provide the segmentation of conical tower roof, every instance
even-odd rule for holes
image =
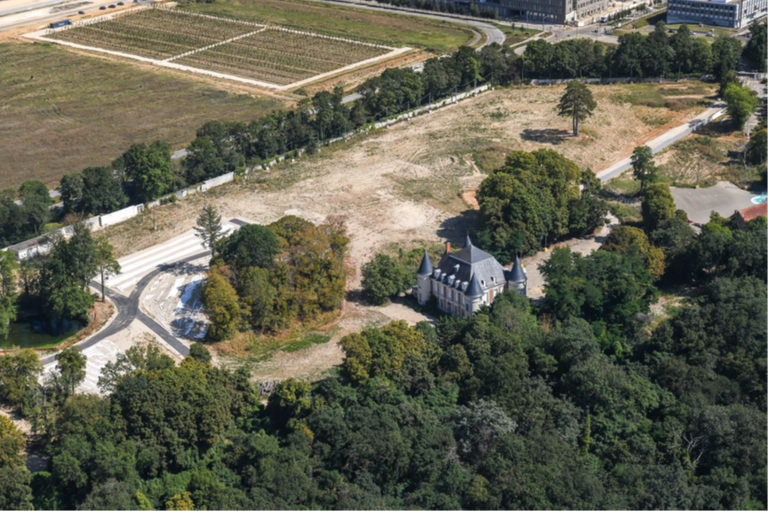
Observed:
[[[475,275],[473,274],[470,281],[467,291],[465,292],[466,296],[471,298],[478,297],[483,295],[483,290],[478,281]]]
[[[473,246],[469,235],[467,232],[464,247],[465,248]]]
[[[420,266],[417,272],[418,275],[432,275],[434,268],[426,250],[425,251]]]
[[[510,280],[512,282],[523,282],[527,281],[527,276],[523,270],[522,265],[520,261],[518,256],[516,256],[514,264],[511,271]]]

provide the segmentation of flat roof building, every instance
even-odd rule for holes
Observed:
[[[450,3],[457,7],[468,9],[473,5],[477,6],[481,11],[493,11],[501,19],[550,23],[555,24],[574,22],[598,15],[612,6],[615,0],[438,0],[444,4]]]
[[[765,16],[768,11],[768,0],[668,0],[667,19],[667,24],[687,23],[702,24],[734,28],[743,28],[755,19]]]

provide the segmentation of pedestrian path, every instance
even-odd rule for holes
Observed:
[[[118,260],[122,272],[109,278],[105,282],[110,288],[128,295],[138,281],[147,274],[159,267],[175,263],[189,256],[206,250],[201,241],[193,229],[166,242],[127,256]],[[229,234],[240,226],[231,222],[224,222],[222,226],[225,234]]]
[[[651,148],[653,154],[655,154],[688,135],[708,123],[722,116],[725,111],[725,105],[721,103],[716,103],[693,119],[687,122],[669,130],[663,134],[648,142],[645,145]],[[596,176],[603,182],[618,176],[631,167],[631,157],[626,157],[607,168],[596,173]]]

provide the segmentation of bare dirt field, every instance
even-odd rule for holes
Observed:
[[[206,200],[219,206],[223,217],[249,218],[264,225],[290,213],[316,222],[331,214],[346,215],[349,237],[350,297],[360,286],[360,267],[378,252],[397,246],[407,249],[443,241],[461,242],[466,232],[477,232],[477,211],[460,197],[464,191],[476,188],[488,171],[502,162],[505,153],[513,149],[534,150],[544,148],[557,150],[581,165],[597,171],[630,154],[634,147],[702,111],[703,105],[674,110],[664,107],[635,106],[616,100],[626,94],[626,85],[594,87],[598,107],[594,116],[585,122],[582,137],[568,137],[569,119],[558,117],[554,109],[564,87],[499,89],[351,141],[323,149],[317,155],[275,167],[260,176],[251,176],[246,183],[223,186],[209,191]],[[344,334],[366,326],[399,318],[414,322],[419,316],[405,306],[371,307],[349,300],[330,342],[293,353],[280,353],[254,367],[254,374],[259,380],[278,379],[288,376],[316,379],[341,362],[341,351],[335,342]],[[177,235],[193,227],[203,201],[201,196],[166,207],[158,217],[159,230],[151,233],[152,220],[147,214],[105,231],[121,255],[141,249]]]

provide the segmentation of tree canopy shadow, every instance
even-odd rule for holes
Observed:
[[[462,247],[467,234],[469,233],[473,241],[476,242],[476,233],[482,228],[480,211],[471,209],[467,209],[457,216],[449,218],[443,221],[438,228],[437,232],[438,236],[448,240],[456,246]]]
[[[570,137],[571,133],[570,131],[559,129],[525,129],[521,134],[521,138],[525,140],[545,144],[557,145],[565,141],[566,138]]]

